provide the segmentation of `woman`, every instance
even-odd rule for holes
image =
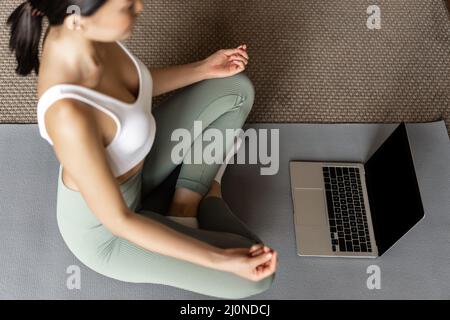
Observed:
[[[202,121],[203,130],[214,128],[225,132],[226,128],[238,129],[242,127],[253,105],[254,91],[251,81],[242,73],[249,60],[245,44],[235,49],[220,50],[203,60],[185,65],[150,70],[119,41],[129,38],[138,15],[144,8],[141,0],[29,0],[18,7],[8,19],[11,29],[10,48],[15,52],[18,63],[17,74],[26,75],[34,71],[38,76],[38,122],[41,135],[51,144],[60,163],[57,202],[57,219],[60,232],[68,247],[80,261],[93,270],[111,278],[129,282],[164,284],[208,295],[225,298],[242,298],[262,292],[270,287],[275,276],[277,253],[262,243],[229,209],[220,194],[220,178],[226,164],[200,164],[182,163],[171,204],[166,215],[141,209],[141,201],[180,165],[171,160],[171,152],[176,143],[170,139],[172,132],[180,127],[192,131],[194,121]],[[152,97],[183,87],[151,113]],[[48,17],[49,25],[44,39],[41,60],[37,57],[43,17]],[[221,159],[233,156],[233,142],[226,142]]]

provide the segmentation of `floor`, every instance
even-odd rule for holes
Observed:
[[[450,299],[449,237],[450,221],[450,167],[450,143],[444,122],[408,125],[408,131],[426,217],[379,259],[336,259],[299,257],[296,253],[292,203],[288,167],[289,159],[316,160],[365,161],[394,129],[396,125],[358,124],[326,125],[302,124],[250,124],[246,129],[278,131],[280,152],[270,156],[275,175],[261,175],[261,169],[267,167],[259,157],[256,164],[231,164],[223,176],[223,195],[233,212],[268,244],[279,252],[279,265],[274,283],[268,291],[250,298],[258,299]],[[210,297],[163,285],[126,283],[108,278],[93,271],[81,264],[68,249],[60,235],[56,222],[56,182],[59,165],[49,145],[38,137],[37,125],[1,125],[0,130],[0,174],[2,178],[0,192],[0,298],[57,299],[210,299]],[[369,290],[366,284],[368,278],[367,267],[377,265],[381,271],[381,290]],[[66,285],[70,266],[79,266],[81,273],[81,290],[69,290]],[[239,152],[249,157],[248,148],[244,147]]]

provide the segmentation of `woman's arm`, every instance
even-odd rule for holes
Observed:
[[[153,97],[157,96],[176,89],[207,79],[231,76],[245,70],[249,58],[246,45],[242,45],[233,49],[222,49],[215,52],[215,53],[204,59],[193,63],[175,66],[159,68],[152,68],[151,71],[153,78]]]
[[[45,114],[46,127],[53,142],[56,155],[64,169],[68,171],[73,178],[88,206],[101,223],[115,235],[121,237],[149,250],[212,268],[219,268],[223,259],[221,249],[176,231],[158,222],[129,210],[122,196],[119,186],[110,169],[106,157],[102,140],[92,115],[92,108],[80,102],[69,99],[63,99],[52,105]]]
[[[205,242],[201,241],[177,231],[161,223],[134,212],[129,212],[115,232],[117,236],[130,241],[148,250],[180,259],[211,268],[219,269],[224,258],[222,254],[222,249],[212,246]]]
[[[207,74],[204,65],[204,60],[181,65],[157,68],[152,68],[150,69],[153,79],[153,97],[178,89],[203,80],[207,79]]]

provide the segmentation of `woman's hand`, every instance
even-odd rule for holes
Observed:
[[[235,248],[223,249],[221,261],[218,262],[218,269],[230,272],[249,280],[254,281],[259,281],[271,275],[276,271],[277,261],[277,252],[261,244],[256,244],[249,248]]]
[[[234,75],[243,71],[248,63],[249,57],[247,53],[247,46],[245,45],[241,45],[235,49],[223,49],[219,50],[207,58],[202,61],[202,66],[206,73],[207,78],[221,78],[228,77]]]

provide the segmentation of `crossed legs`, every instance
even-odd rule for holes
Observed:
[[[178,165],[172,158],[172,150],[179,141],[172,141],[172,134],[177,129],[185,129],[189,131],[193,141],[189,151],[184,158],[172,201],[167,214],[171,216],[186,217],[196,217],[201,200],[210,196],[221,197],[220,182],[213,180],[221,164],[192,163],[192,146],[202,140],[202,133],[208,129],[220,130],[222,136],[226,138],[226,129],[241,129],[253,105],[254,99],[254,88],[248,77],[242,73],[230,77],[206,80],[183,88],[153,110],[157,125],[157,131],[153,148],[147,157],[143,168],[142,191],[143,197],[165,179]],[[234,141],[223,141],[222,160],[227,151],[231,149]],[[203,130],[201,135],[194,131],[194,121],[201,121]]]

